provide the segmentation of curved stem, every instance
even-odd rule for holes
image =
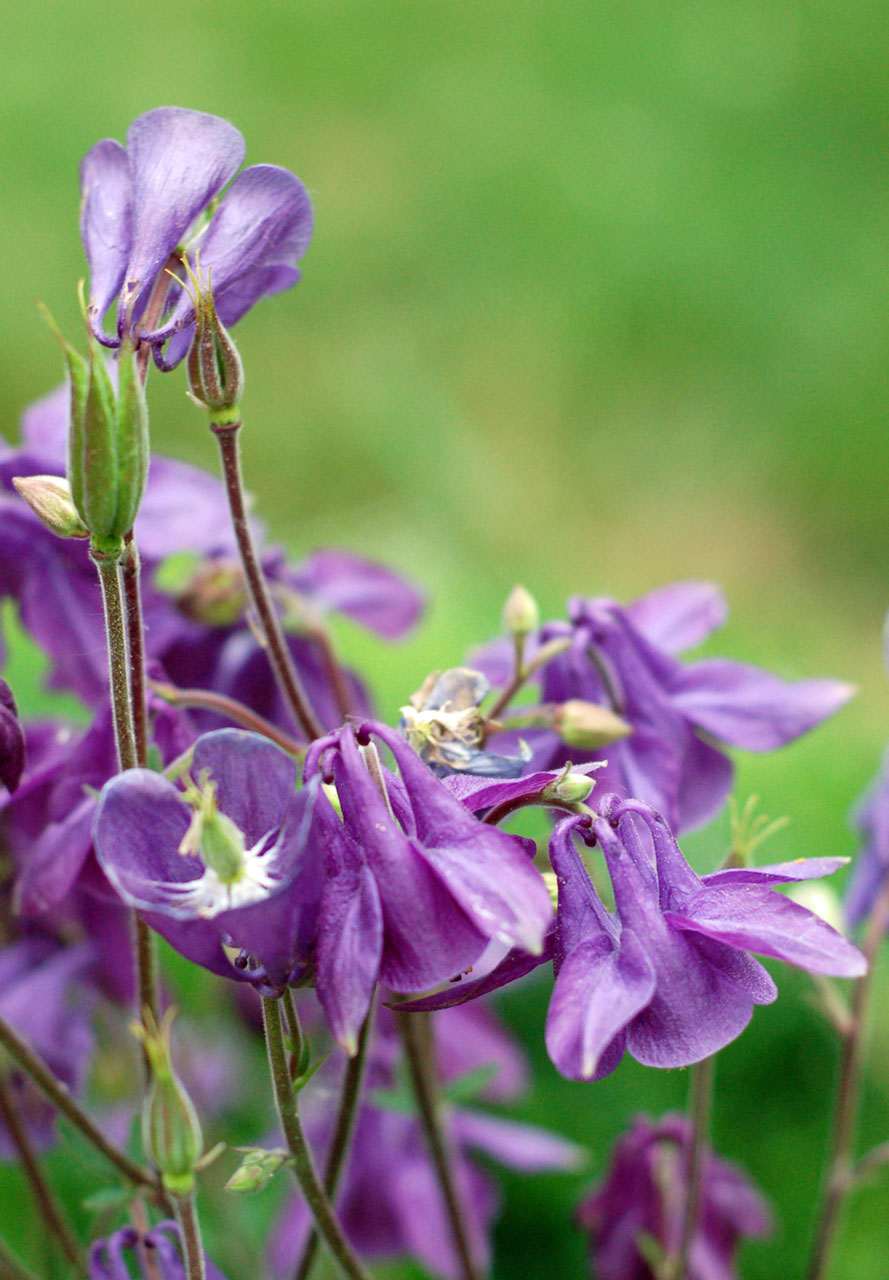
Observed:
[[[268,648],[267,652],[279,685],[296,720],[310,740],[321,736],[323,731],[303,689],[270,597],[264,574],[254,547],[245,505],[238,442],[240,422],[230,423],[212,423],[211,428],[217,437],[233,527],[238,545],[242,566],[252,602],[257,613]]]
[[[36,1085],[67,1119],[71,1121],[92,1146],[136,1186],[143,1186],[155,1192],[162,1192],[161,1182],[157,1176],[141,1167],[126,1154],[116,1148],[71,1097],[66,1085],[57,1079],[30,1048],[4,1020],[0,1019],[0,1043]]]
[[[203,689],[181,688],[165,682],[149,680],[148,684],[154,692],[170,705],[212,711],[232,720],[246,729],[266,737],[298,759],[305,754],[305,744],[285,733],[271,722],[244,704],[226,695]]]
[[[19,1116],[4,1079],[0,1073],[0,1113],[21,1161],[22,1166],[41,1215],[49,1231],[56,1239],[65,1257],[81,1277],[85,1274],[77,1244],[63,1217],[52,1190],[44,1177],[24,1126]]]
[[[189,1196],[175,1197],[174,1206],[176,1220],[179,1226],[182,1239],[185,1268],[187,1280],[206,1280],[205,1258],[198,1219],[195,1206],[195,1197],[193,1191]]]
[[[423,1013],[396,1013],[406,1055],[419,1114],[443,1196],[464,1280],[482,1280],[482,1273],[473,1256],[456,1182],[452,1147],[442,1121],[440,1095],[429,1014]]]
[[[359,1033],[355,1056],[349,1059],[331,1144],[328,1152],[324,1176],[324,1189],[329,1199],[333,1202],[354,1127],[364,1072],[370,1025],[373,1018],[373,1005],[367,1015]],[[313,1230],[309,1234],[293,1280],[308,1280],[316,1257],[319,1241],[318,1233]]]
[[[318,1230],[343,1273],[353,1280],[371,1280],[353,1252],[334,1213],[316,1172],[311,1152],[303,1131],[298,1111],[297,1096],[293,1090],[278,1000],[262,997],[263,1017],[268,1057],[279,1117],[294,1164],[295,1173]]]
[[[889,924],[889,874],[884,880],[871,912],[862,949],[868,964],[866,973],[854,982],[850,1003],[850,1017],[842,1039],[842,1049],[827,1173],[816,1218],[817,1227],[805,1280],[819,1280],[824,1275],[843,1202],[853,1180],[854,1158],[854,1138],[866,1018],[875,956]]]

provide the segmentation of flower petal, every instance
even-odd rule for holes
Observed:
[[[625,607],[625,612],[634,626],[650,644],[668,653],[675,654],[698,645],[714,631],[724,625],[727,617],[727,604],[721,590],[712,583],[687,581],[671,584],[649,592]]]
[[[326,550],[316,552],[286,572],[286,581],[296,590],[327,611],[342,613],[381,636],[390,639],[400,638],[408,633],[418,620],[423,608],[423,597],[416,587],[384,566],[341,551]]]
[[[804,881],[830,875],[850,861],[848,857],[817,857],[813,858],[801,858],[788,862],[748,867],[729,867],[701,877],[702,884],[715,887],[722,885],[743,883],[756,884],[773,884]]]
[[[113,139],[106,139],[96,144],[85,156],[80,168],[81,196],[80,229],[90,273],[89,322],[94,335],[107,346],[119,345],[116,337],[109,339],[102,329],[103,317],[123,284],[131,248],[133,215],[133,190],[128,157],[122,145]]]
[[[587,1154],[584,1148],[544,1128],[462,1108],[453,1114],[452,1127],[458,1142],[475,1148],[506,1166],[523,1172],[532,1173],[559,1170],[576,1170],[586,1162]]]
[[[350,1055],[355,1053],[358,1033],[370,1006],[379,971],[383,942],[383,913],[375,881],[366,865],[355,868],[345,868],[326,883],[321,903],[316,952],[316,991],[334,1038]]]
[[[216,786],[219,807],[235,824],[243,835],[248,849],[281,827],[294,796],[298,772],[294,759],[269,740],[244,730],[224,729],[203,735],[196,743],[193,762],[193,775],[197,780],[206,769]]]

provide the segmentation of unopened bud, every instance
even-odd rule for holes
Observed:
[[[507,634],[517,637],[524,637],[538,629],[540,624],[539,611],[536,601],[522,585],[517,584],[510,593],[503,610],[503,626]]]
[[[563,742],[568,746],[580,750],[595,750],[626,737],[632,732],[631,726],[607,707],[577,699],[573,699],[560,704],[556,714],[555,727]]]
[[[244,1158],[238,1168],[225,1185],[225,1190],[243,1193],[252,1193],[260,1191],[265,1186],[280,1167],[289,1161],[290,1155],[286,1149],[236,1148],[244,1154]]]
[[[182,260],[190,278],[195,314],[195,333],[187,358],[187,371],[191,394],[196,402],[224,421],[235,421],[238,416],[238,406],[243,393],[243,367],[237,348],[228,332],[217,315],[209,278],[205,282],[199,266],[193,271],[187,260]]]
[[[151,1082],[142,1109],[142,1136],[146,1153],[160,1172],[164,1188],[176,1197],[189,1194],[194,1184],[194,1171],[201,1159],[203,1140],[199,1119],[193,1104],[172,1065],[170,1031],[175,1011],[168,1008],[159,1026],[147,1010],[144,1024],[134,1024],[133,1031],[142,1042],[151,1070]]]
[[[580,773],[572,772],[567,770],[544,789],[541,798],[544,803],[556,801],[565,804],[582,803],[587,800],[595,785],[595,779]]]
[[[46,527],[58,536],[65,538],[87,538],[90,533],[79,516],[72,500],[69,485],[65,479],[51,475],[32,476],[12,478],[15,488]]]

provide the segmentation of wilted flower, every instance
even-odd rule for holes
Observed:
[[[681,1243],[688,1192],[688,1160],[692,1134],[687,1118],[672,1113],[657,1121],[637,1115],[630,1131],[621,1138],[614,1149],[611,1166],[603,1182],[578,1206],[577,1224],[589,1236],[593,1273],[600,1280],[657,1280],[656,1258],[676,1257]],[[706,1150],[700,1171],[701,1199],[688,1257],[687,1280],[733,1280],[734,1258],[740,1239],[768,1235],[772,1219],[761,1195],[738,1168]]]
[[[229,328],[259,299],[292,286],[300,278],[295,263],[305,254],[312,232],[312,209],[303,185],[287,170],[271,165],[252,166],[238,176],[220,200],[207,223],[199,221],[234,176],[244,157],[245,142],[236,128],[221,118],[186,109],[164,106],[139,116],[128,128],[126,149],[113,139],[102,140],[88,152],[81,166],[81,232],[91,275],[89,315],[94,334],[104,345],[116,347],[126,333],[151,344],[159,364],[171,368],[186,354],[195,328],[194,304],[188,292],[162,274],[184,253],[211,281],[216,312]],[[104,314],[117,298],[117,336],[107,336],[102,327]],[[171,340],[163,359],[157,348]]]

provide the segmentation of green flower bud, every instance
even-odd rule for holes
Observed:
[[[51,475],[12,478],[16,489],[47,528],[62,538],[88,538],[89,532],[79,516],[72,500],[69,485],[65,479]]]
[[[142,1109],[142,1137],[146,1153],[157,1168],[167,1191],[176,1196],[187,1196],[194,1187],[194,1171],[201,1159],[203,1140],[199,1118],[193,1104],[173,1068],[171,1053],[170,1032],[175,1010],[167,1009],[159,1027],[147,1009],[145,1015],[145,1025],[134,1024],[133,1031],[141,1041],[151,1069],[151,1081]]]
[[[630,725],[608,708],[578,699],[573,699],[563,703],[557,708],[555,726],[563,742],[570,747],[580,750],[595,750],[626,737],[632,732]]]
[[[238,1168],[225,1185],[226,1190],[243,1193],[254,1193],[263,1189],[279,1168],[290,1160],[289,1151],[282,1149],[236,1148],[244,1154],[244,1158]]]
[[[503,614],[503,626],[507,634],[517,637],[524,637],[538,629],[540,624],[539,611],[536,601],[524,587],[517,584],[512,590],[505,604]]]
[[[246,848],[243,836],[235,823],[217,808],[214,783],[210,780],[208,771],[203,771],[197,787],[192,786],[184,793],[184,799],[193,806],[194,810],[190,824],[179,846],[180,854],[200,857],[206,866],[212,869],[224,884],[232,885],[242,878],[246,862]]]
[[[555,801],[567,804],[582,803],[587,800],[595,785],[595,779],[584,774],[572,772],[569,765],[563,773],[543,790],[541,797],[543,803]]]
[[[187,358],[187,371],[191,393],[196,402],[211,412],[215,421],[223,423],[238,421],[239,416],[239,403],[243,393],[243,366],[237,349],[230,335],[217,316],[209,277],[205,283],[199,264],[195,272],[184,257],[183,264],[189,276],[195,313],[195,334]]]

